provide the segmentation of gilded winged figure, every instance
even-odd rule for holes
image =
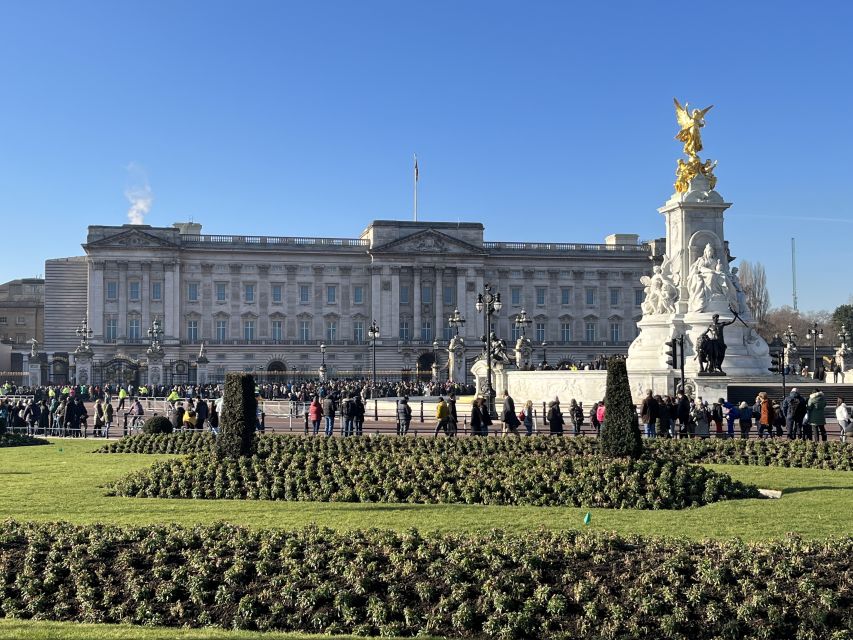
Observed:
[[[699,153],[703,149],[700,130],[705,125],[704,117],[709,110],[714,107],[712,105],[704,109],[693,109],[691,114],[688,108],[690,106],[686,102],[683,107],[675,97],[674,100],[675,107],[678,124],[681,128],[675,138],[684,143],[683,149],[685,154],[691,158],[696,158]]]

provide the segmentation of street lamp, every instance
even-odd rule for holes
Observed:
[[[522,330],[522,336],[525,337],[526,335],[526,327],[532,324],[533,320],[529,316],[524,308],[522,308],[521,312],[517,314],[514,320],[514,325]]]
[[[541,369],[545,371],[548,367],[547,358],[546,353],[547,343],[544,339],[541,344],[541,346],[543,350],[543,359],[541,365]]]
[[[380,329],[375,319],[373,319],[368,331],[368,336],[372,343],[372,375],[371,394],[371,398],[375,398],[376,368],[376,342],[380,334]]]
[[[321,360],[321,365],[319,371],[321,381],[326,381],[326,373],[327,369],[325,363],[326,344],[322,343],[320,344]]]
[[[93,331],[89,326],[87,317],[84,317],[79,327],[74,331],[80,340],[79,351],[91,351],[89,341],[93,335]]]
[[[845,352],[848,348],[848,344],[850,340],[850,334],[847,329],[845,324],[842,324],[838,336],[840,343],[840,350]]]
[[[486,354],[487,373],[486,386],[487,403],[490,415],[493,419],[497,418],[495,406],[495,390],[493,389],[492,378],[491,316],[495,313],[501,312],[502,304],[500,297],[500,293],[493,293],[490,283],[484,284],[484,292],[479,294],[475,306],[478,313],[484,313],[485,321],[485,334],[484,338]]]
[[[817,379],[817,371],[816,346],[817,339],[823,339],[823,333],[817,322],[814,322],[812,326],[807,330],[806,338],[812,340],[813,344],[813,358],[812,362],[813,364],[812,375],[813,379]]]
[[[156,355],[164,353],[163,351],[161,340],[163,333],[159,319],[156,316],[151,327],[146,331],[151,341],[147,353]]]
[[[796,346],[796,340],[798,336],[793,330],[792,326],[789,324],[783,334],[786,340],[788,346],[792,345]]]
[[[455,335],[458,336],[460,327],[465,324],[465,318],[461,316],[458,308],[455,308],[453,313],[448,319],[449,325],[455,328]]]

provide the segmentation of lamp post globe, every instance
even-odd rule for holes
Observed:
[[[497,419],[495,404],[495,392],[492,381],[492,346],[491,339],[492,331],[491,316],[501,310],[502,304],[499,292],[494,292],[491,285],[486,283],[482,293],[479,293],[475,305],[478,313],[484,313],[485,327],[485,333],[483,337],[486,359],[487,373],[484,392],[485,391],[488,409],[492,419]]]

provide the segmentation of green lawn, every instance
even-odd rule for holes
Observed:
[[[172,500],[105,497],[102,485],[166,456],[124,454],[104,455],[91,454],[102,442],[55,440],[51,446],[0,449],[0,517],[24,520],[65,520],[76,523],[104,522],[122,524],[176,523],[191,524],[224,520],[256,527],[299,527],[310,523],[335,528],[383,527],[397,529],[458,530],[554,528],[581,528],[586,509],[566,508],[292,502]],[[853,498],[853,472],[714,465],[714,469],[763,488],[784,490],[782,500],[740,500],[683,511],[592,510],[591,528],[652,535],[685,536],[696,539],[738,536],[746,540],[764,540],[791,532],[813,538],[849,534],[853,523],[849,507]]]
[[[182,629],[104,624],[81,624],[77,623],[0,619],[0,636],[5,640],[140,640],[171,639],[182,640],[340,640],[355,638],[353,636],[336,636],[278,633],[272,632],[264,633],[241,631],[231,631],[207,628],[203,629]]]

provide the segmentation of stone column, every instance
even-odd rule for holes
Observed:
[[[297,277],[297,265],[286,265],[287,279],[283,289],[285,313],[287,317],[286,321],[287,325],[284,329],[284,336],[288,338],[296,338],[296,318],[299,303],[298,299],[299,295]]]
[[[485,332],[485,322],[484,313],[478,313],[475,306],[477,295],[483,293],[485,284],[484,279],[484,269],[476,269],[475,284],[475,291],[473,297],[472,309],[474,322],[471,323],[474,328],[474,340],[478,342],[478,348],[480,345],[479,341]]]
[[[469,319],[467,310],[470,305],[467,292],[465,272],[465,268],[457,267],[456,272],[456,306],[466,321],[466,325],[461,328],[460,334],[464,336],[468,335],[466,328]]]
[[[75,368],[75,383],[80,385],[92,383],[92,372],[93,352],[90,350],[84,350],[79,348],[74,352]]]
[[[118,261],[118,267],[119,271],[118,276],[118,301],[119,307],[118,326],[118,330],[117,334],[119,339],[127,337],[127,304],[128,298],[127,277],[128,263],[125,261]]]
[[[157,385],[162,384],[164,380],[163,371],[163,352],[149,352],[147,356],[148,376],[147,385]]]
[[[399,336],[400,312],[400,266],[395,265],[391,267],[391,324],[386,334],[388,336]]]
[[[422,311],[421,288],[421,267],[417,264],[413,266],[413,289],[412,293],[413,311],[413,340],[420,340],[422,319],[421,316]]]
[[[375,320],[379,323],[381,312],[381,267],[375,264],[371,266],[371,320]],[[383,330],[380,326],[381,332]]]
[[[87,306],[88,318],[89,324],[93,331],[94,340],[103,341],[104,335],[104,268],[105,264],[103,260],[90,260],[89,265]]]
[[[163,300],[164,310],[163,327],[166,340],[176,338],[178,334],[173,329],[173,324],[176,320],[177,312],[175,305],[174,291],[175,287],[175,263],[171,261],[164,262],[164,285]]]
[[[434,339],[443,338],[440,333],[444,324],[443,319],[444,300],[443,297],[443,268],[439,266],[435,266],[435,273],[434,297],[435,307]]]
[[[151,295],[150,272],[151,264],[148,260],[141,263],[141,281],[140,288],[141,310],[141,331],[144,333],[150,325],[152,320],[150,316],[150,301]]]
[[[208,380],[208,369],[209,361],[207,357],[200,353],[196,361],[197,365],[197,384],[206,384]]]
[[[25,360],[29,360],[25,364],[25,370],[29,370],[29,384],[32,386],[37,387],[42,385],[41,374],[41,367],[44,360],[44,354],[38,354],[34,357],[24,356]]]

